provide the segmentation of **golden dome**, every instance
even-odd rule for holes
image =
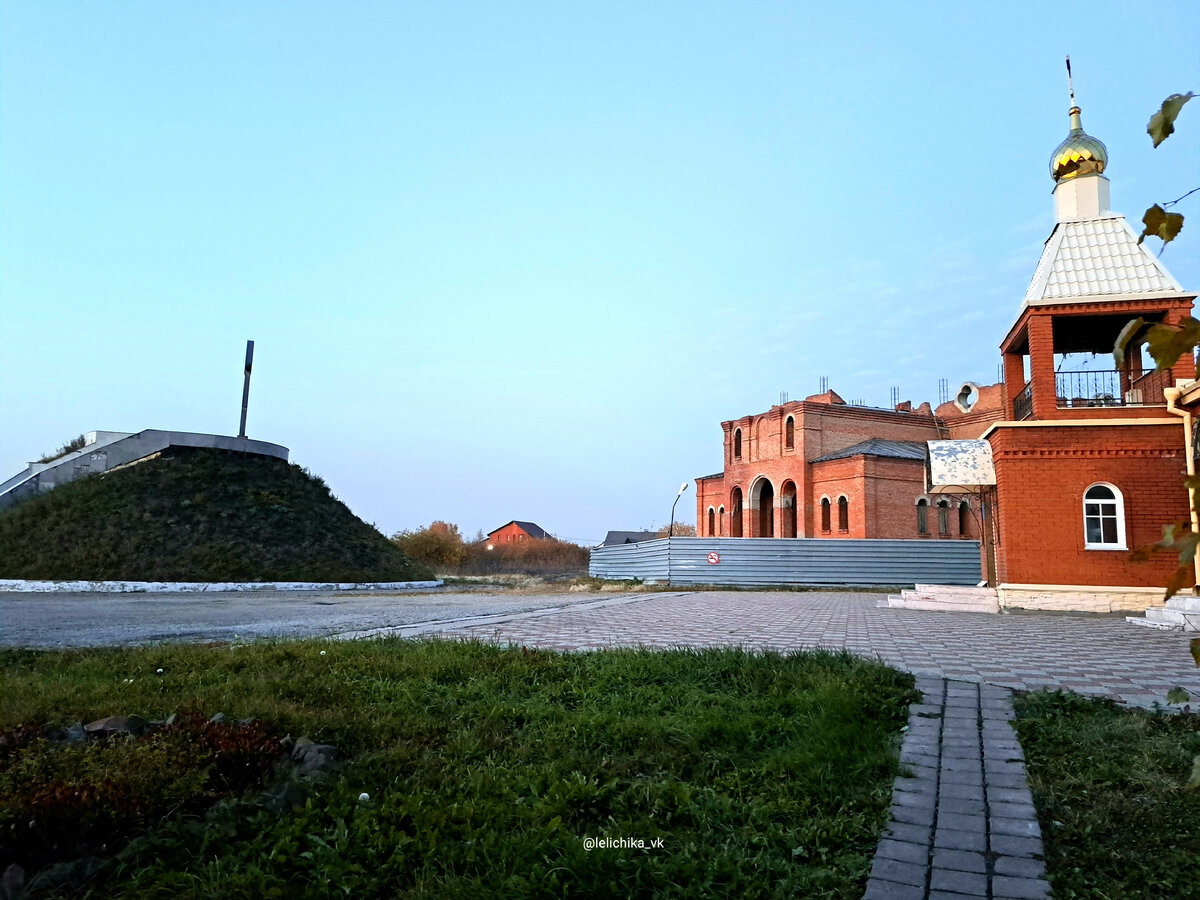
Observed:
[[[1104,143],[1084,132],[1081,124],[1079,107],[1073,105],[1070,110],[1071,130],[1066,139],[1055,149],[1050,162],[1050,169],[1053,179],[1057,182],[1081,175],[1103,173],[1107,163],[1107,153]]]

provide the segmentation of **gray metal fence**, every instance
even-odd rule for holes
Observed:
[[[982,577],[979,541],[949,540],[890,540],[738,538],[669,538],[591,550],[589,575],[605,579],[640,579],[645,582],[667,582],[678,585],[844,585],[977,584]]]

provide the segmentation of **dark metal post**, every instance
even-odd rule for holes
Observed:
[[[242,402],[239,438],[245,438],[249,390],[253,359],[254,341],[248,339],[247,346],[245,364],[244,386]]]
[[[673,537],[674,513],[678,500],[686,490],[687,486],[687,482],[683,482],[672,505],[671,518],[668,537]]]

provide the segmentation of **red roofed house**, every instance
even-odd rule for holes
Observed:
[[[487,534],[487,540],[489,544],[496,545],[519,542],[533,538],[538,539],[547,539],[549,535],[535,523],[514,520]]]

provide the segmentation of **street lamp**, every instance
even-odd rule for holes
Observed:
[[[688,486],[688,482],[685,481],[680,487],[675,500],[672,505],[671,518],[668,537],[673,537],[674,514],[676,505],[679,499],[686,490]]]

